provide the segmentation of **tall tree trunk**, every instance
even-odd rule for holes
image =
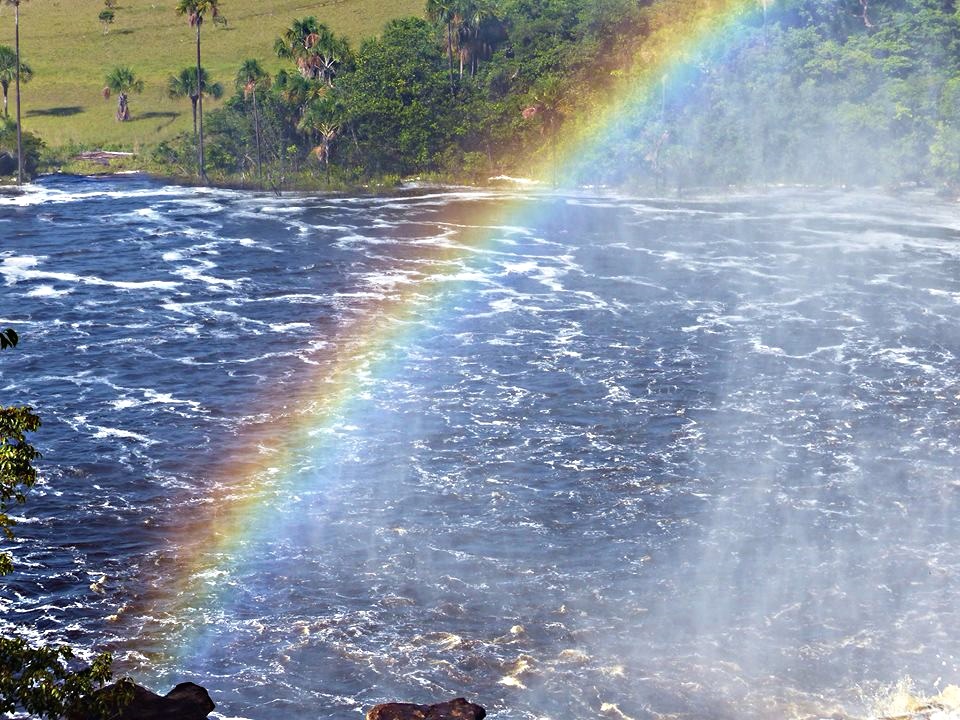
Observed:
[[[258,181],[261,191],[263,186],[262,173],[262,160],[261,149],[260,128],[258,111],[257,107],[256,88],[253,89],[253,105],[254,115],[255,133],[257,160],[257,167]]]
[[[453,68],[453,57],[452,34],[452,21],[448,20],[447,25],[447,42],[448,68],[451,92],[451,96],[455,95],[455,90]]]
[[[3,100],[3,110],[4,118],[8,118],[8,86],[4,84],[2,88]]]
[[[330,165],[329,161],[330,149],[329,143],[325,139],[324,146],[324,157],[325,165],[326,183],[329,187],[330,181]]]
[[[199,177],[202,182],[206,180],[204,156],[203,121],[203,106],[202,99],[203,95],[201,83],[201,35],[200,31],[202,22],[202,18],[198,18],[196,25],[196,35],[197,77],[199,130],[198,135],[198,165]]]
[[[118,105],[116,115],[116,119],[121,122],[129,120],[128,101],[127,93],[121,92],[118,95]]]
[[[198,133],[197,114],[197,109],[199,98],[199,96],[191,96],[192,111],[193,121],[193,127],[195,139],[196,141]]]
[[[21,73],[19,32],[19,0],[17,0],[14,5],[15,9],[15,29],[16,81],[16,110],[17,144],[18,168],[17,182],[18,186],[23,184],[23,161],[22,140],[21,117],[21,99],[20,95]]]

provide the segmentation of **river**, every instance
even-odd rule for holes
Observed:
[[[661,200],[578,193],[414,189],[389,197],[309,197],[166,186],[142,177],[82,178],[51,176],[0,202],[0,326],[17,328],[22,343],[0,357],[2,403],[33,404],[41,415],[42,480],[18,515],[15,574],[3,585],[3,622],[38,640],[68,640],[84,653],[112,649],[117,669],[162,692],[183,679],[208,687],[223,718],[353,717],[385,699],[430,702],[464,694],[502,720],[601,718],[796,718],[870,715],[875,697],[907,676],[926,692],[959,680],[960,504],[960,214],[930,195],[776,189],[763,193]]]

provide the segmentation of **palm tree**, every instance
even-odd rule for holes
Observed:
[[[216,99],[221,97],[223,93],[223,86],[217,82],[211,82],[205,69],[200,67],[199,73],[190,67],[181,70],[178,75],[171,76],[168,80],[168,96],[175,99],[188,97],[192,104],[194,132],[195,136],[199,136],[198,129],[198,107],[202,107],[202,96],[208,95]],[[200,130],[202,133],[202,115],[200,121]],[[199,77],[199,93],[197,81]]]
[[[456,8],[458,20],[457,26],[458,32],[457,45],[459,50],[460,70],[460,75],[462,79],[464,68],[464,61],[469,59],[471,76],[475,75],[481,56],[489,56],[491,49],[491,42],[489,37],[496,15],[492,6],[487,0],[458,0]]]
[[[106,77],[106,85],[103,90],[103,98],[109,98],[112,93],[116,93],[118,97],[118,104],[116,114],[117,121],[123,122],[129,120],[128,96],[131,92],[136,93],[142,93],[145,84],[142,79],[136,77],[134,73],[128,66],[116,66]]]
[[[328,88],[321,84],[307,79],[298,74],[288,73],[285,69],[276,74],[273,86],[274,90],[284,102],[288,106],[297,110],[301,121],[311,104],[327,94]]]
[[[201,27],[206,16],[210,15],[215,21],[219,15],[219,0],[179,0],[175,10],[178,15],[187,16],[191,27],[195,27],[196,35],[196,86],[202,89],[203,85],[201,75]],[[203,135],[203,110],[202,101],[203,91],[197,93],[198,103],[198,111],[194,114],[199,117],[198,150],[198,174],[201,179],[205,179]]]
[[[532,97],[532,103],[522,111],[522,119],[529,120],[539,119],[541,134],[548,133],[551,146],[551,159],[553,182],[555,188],[557,184],[557,155],[556,151],[557,129],[564,115],[563,106],[565,98],[565,84],[559,76],[553,75],[541,80]]]
[[[7,46],[0,45],[0,89],[2,89],[3,101],[3,114],[6,119],[8,116],[8,93],[10,84],[15,81],[17,65],[15,50]],[[22,83],[28,82],[32,76],[32,69],[24,63],[20,63],[19,67],[20,71],[20,78]]]
[[[452,94],[454,92],[453,63],[453,53],[455,41],[454,23],[457,16],[455,0],[427,0],[426,9],[428,17],[431,21],[444,24],[446,31],[446,49],[448,57],[448,70]]]
[[[279,58],[294,60],[302,77],[312,79],[316,77],[313,66],[313,61],[310,57],[310,49],[314,43],[319,31],[319,24],[314,16],[294,19],[290,27],[285,30],[282,36],[275,41],[274,50]]]
[[[22,139],[21,116],[21,105],[20,86],[22,81],[22,66],[20,60],[20,50],[19,15],[21,0],[4,0],[9,5],[13,5],[15,10],[15,83],[16,105],[17,146],[18,164],[17,184],[22,186],[23,176],[23,154]]]
[[[242,63],[235,80],[236,88],[242,91],[245,97],[252,97],[255,136],[258,180],[262,183],[262,161],[259,116],[257,106],[257,91],[270,83],[270,78],[256,59],[247,59]]]
[[[329,120],[330,113],[328,109],[322,108],[320,104],[314,103],[309,106],[304,113],[298,126],[299,130],[306,134],[319,137],[319,143],[310,151],[317,159],[325,164],[327,184],[330,182],[330,159],[333,142],[340,133],[340,124]]]
[[[331,149],[333,141],[338,135],[340,128],[339,124],[321,123],[315,128],[320,137],[320,144],[311,150],[317,158],[325,163],[326,180],[329,185],[330,179],[330,169],[329,164],[331,153]]]
[[[318,79],[323,80],[328,87],[332,87],[334,75],[338,72],[339,67],[350,61],[352,54],[346,39],[337,37],[330,31],[320,33],[317,41],[311,49],[317,59]],[[325,26],[321,25],[321,30],[326,30]]]
[[[112,9],[106,8],[99,13],[98,18],[102,25],[104,34],[109,33],[109,25],[112,24],[115,18],[115,13]]]
[[[275,41],[274,48],[278,57],[293,60],[302,76],[307,79],[322,80],[329,86],[333,86],[333,78],[339,66],[348,61],[351,56],[349,45],[345,39],[339,38],[324,24],[318,23],[315,17],[309,16],[294,20],[290,27]]]

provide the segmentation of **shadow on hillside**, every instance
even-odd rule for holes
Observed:
[[[158,118],[163,118],[167,121],[159,124],[156,128],[158,132],[171,124],[179,117],[181,113],[170,111],[151,111],[144,113],[135,115],[133,118],[134,121],[155,119]]]
[[[40,117],[44,116],[57,117],[63,117],[75,115],[81,113],[84,109],[80,106],[61,106],[58,107],[30,110],[26,112],[26,116],[31,117]]]

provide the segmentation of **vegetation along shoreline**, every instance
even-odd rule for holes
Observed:
[[[938,187],[952,193],[960,177],[960,20],[952,2],[929,0],[750,1],[608,0],[438,0],[393,3],[389,9],[361,0],[283,14],[281,0],[173,0],[166,4],[80,0],[65,14],[41,0],[21,0],[25,172],[99,172],[104,168],[75,158],[92,149],[135,153],[110,167],[205,183],[268,189],[357,189],[392,186],[406,176],[479,186],[498,176],[531,177],[549,185],[648,188],[668,193],[679,188],[796,184]],[[51,66],[51,57],[64,51],[44,39],[66,22],[82,29],[70,41],[85,55],[74,83],[101,86],[78,100]],[[701,24],[710,40],[685,47],[682,63],[671,59],[679,38]],[[0,18],[0,81],[11,76],[8,48],[9,16]],[[15,158],[16,122],[6,117],[0,129],[0,153]]]

